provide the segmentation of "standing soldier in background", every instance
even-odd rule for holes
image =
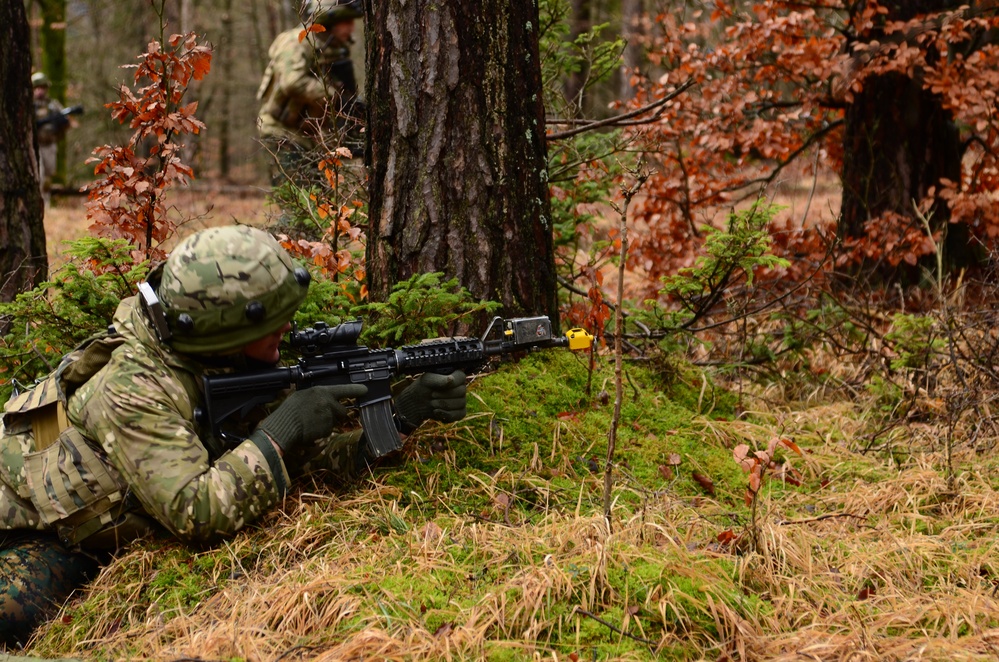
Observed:
[[[364,146],[358,131],[363,114],[363,103],[357,99],[357,85],[348,46],[353,42],[354,20],[363,16],[360,0],[307,0],[304,8],[305,38],[299,40],[304,28],[300,26],[279,34],[269,49],[270,60],[257,95],[261,103],[258,125],[262,142],[275,158],[278,171],[273,179],[275,186],[285,179],[318,181],[317,163],[338,143],[349,149],[353,158],[361,155]]]
[[[46,208],[50,203],[51,180],[56,171],[57,165],[58,142],[64,137],[70,125],[69,117],[64,114],[62,105],[56,100],[49,97],[50,80],[43,72],[35,72],[31,78],[33,92],[38,150],[39,179]]]

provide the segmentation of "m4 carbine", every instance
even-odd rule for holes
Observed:
[[[256,371],[203,377],[206,409],[199,418],[211,425],[215,437],[225,440],[222,425],[232,416],[244,417],[252,408],[273,401],[291,387],[302,389],[320,385],[365,384],[368,393],[357,401],[370,456],[373,460],[401,448],[402,443],[392,410],[391,381],[398,376],[432,372],[447,374],[459,369],[468,374],[480,372],[492,358],[507,354],[545,348],[566,347],[573,351],[591,348],[593,337],[583,329],[572,329],[563,336],[553,336],[551,319],[543,316],[509,319],[495,317],[481,338],[447,338],[430,340],[393,349],[373,349],[357,344],[363,321],[355,320],[331,327],[323,323],[290,334],[290,343],[300,356],[295,365]]]
[[[36,120],[36,127],[41,127],[49,125],[54,125],[57,131],[70,124],[69,116],[82,114],[84,111],[83,106],[77,105],[63,108],[61,111],[53,112],[46,116]]]

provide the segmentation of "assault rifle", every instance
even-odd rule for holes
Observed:
[[[250,372],[203,377],[206,409],[201,417],[211,426],[216,438],[226,439],[222,426],[231,416],[243,417],[254,407],[271,402],[292,386],[302,389],[320,385],[365,384],[368,393],[357,401],[371,459],[376,459],[400,448],[402,443],[393,415],[391,381],[396,376],[433,372],[448,374],[457,369],[471,375],[484,369],[491,358],[516,352],[555,347],[567,347],[571,350],[589,349],[593,337],[583,329],[572,329],[563,336],[553,336],[550,318],[542,316],[510,319],[494,318],[481,338],[448,338],[431,340],[394,349],[372,349],[356,344],[362,329],[362,320],[355,320],[331,327],[323,323],[290,334],[290,345],[301,355],[295,365]]]
[[[46,116],[36,120],[36,127],[41,127],[49,125],[54,125],[55,130],[60,130],[68,125],[70,121],[68,116],[75,115],[81,115],[84,111],[83,106],[77,105],[64,108],[61,111],[53,112]]]

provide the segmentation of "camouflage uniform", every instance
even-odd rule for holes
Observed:
[[[360,447],[363,431],[331,434],[347,417],[339,398],[363,396],[367,388],[359,385],[319,385],[291,393],[281,402],[251,410],[221,432],[242,441],[225,444],[195,414],[203,404],[202,376],[263,367],[277,360],[276,343],[307,294],[310,277],[269,234],[246,226],[209,229],[185,239],[139,288],[141,294],[122,300],[115,314],[112,331],[95,336],[63,358],[56,370],[37,386],[10,399],[0,420],[0,643],[20,643],[114,551],[140,537],[166,532],[188,543],[211,543],[242,528],[285,497],[291,479],[320,469],[347,476],[367,460]],[[427,373],[408,386],[397,401],[399,425],[411,430],[430,417],[451,422],[465,415],[465,377],[459,370],[449,376]]]
[[[357,100],[357,86],[347,44],[335,40],[325,32],[310,32],[299,42],[302,26],[279,34],[269,49],[269,62],[257,93],[261,106],[258,117],[258,126],[262,144],[278,158],[274,184],[280,183],[284,176],[293,174],[308,181],[318,179],[317,165],[329,148],[341,143],[349,149],[353,156],[360,156],[363,146],[358,130],[363,104]]]
[[[176,351],[176,346],[198,348],[199,339],[179,339],[172,347],[160,342],[136,296],[122,301],[114,317],[115,334],[95,337],[67,356],[50,378],[7,403],[0,431],[0,527],[11,532],[0,543],[0,641],[16,642],[82,583],[94,567],[94,551],[118,549],[135,538],[166,531],[186,542],[212,542],[256,519],[286,494],[291,476],[318,469],[349,472],[354,465],[360,431],[318,440],[281,458],[272,444],[247,439],[230,449],[195,422],[195,410],[201,403],[201,375],[242,368],[238,356],[196,355]],[[269,318],[258,324],[217,337],[207,332],[203,347],[210,349],[274,332],[276,323]],[[246,274],[235,265],[218,260],[216,277],[236,288],[247,287]],[[38,420],[51,419],[57,413],[70,423],[43,448]],[[260,296],[284,325],[301,302],[304,292],[288,303]],[[268,412],[261,411],[243,421],[239,432],[245,436]],[[255,248],[248,242],[234,251],[244,255]],[[255,243],[263,233],[256,231],[241,240]],[[200,288],[183,282],[192,291]]]
[[[42,73],[36,73],[32,77],[34,95],[33,99],[37,131],[39,180],[46,203],[48,203],[51,180],[57,169],[58,142],[64,137],[69,127],[69,120],[61,115],[63,107],[58,101],[48,96],[49,81]],[[58,118],[52,122],[53,117]]]
[[[10,647],[26,645],[28,637],[35,624],[47,619],[71,593],[91,578],[100,567],[99,560],[89,555],[69,550],[54,537],[41,534],[9,533],[0,537],[0,585],[5,587],[0,596],[0,644]]]

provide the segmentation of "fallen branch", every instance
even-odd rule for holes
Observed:
[[[694,80],[687,80],[669,94],[663,98],[636,109],[620,115],[602,120],[585,123],[581,126],[564,131],[547,134],[545,139],[550,142],[570,138],[585,132],[609,126],[636,126],[656,121],[663,113],[665,104],[678,96],[694,84]],[[627,121],[653,110],[657,111],[651,117],[633,121]],[[551,124],[561,123],[558,121],[552,121]]]
[[[576,606],[573,612],[590,618],[619,634],[630,638],[636,641],[647,644],[651,646],[658,646],[658,642],[656,642],[633,635],[620,629],[615,626],[578,606]]]
[[[829,519],[842,518],[853,518],[863,520],[867,520],[867,514],[861,515],[857,515],[850,513],[831,513],[811,518],[796,520],[785,520],[777,523],[780,525],[788,525],[812,523]]]

